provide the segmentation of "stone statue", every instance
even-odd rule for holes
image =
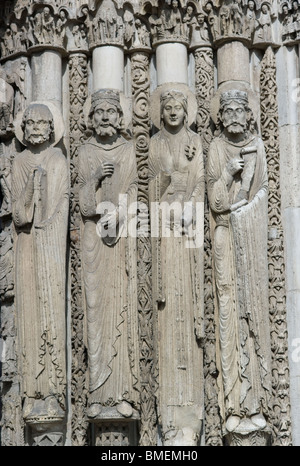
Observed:
[[[261,3],[261,9],[260,14],[256,21],[256,28],[254,36],[254,43],[261,42],[272,42],[272,21],[275,17],[271,13],[269,4],[266,2]]]
[[[111,409],[116,410],[119,416],[126,411],[127,418],[135,415],[139,405],[138,373],[139,357],[138,359],[136,276],[136,238],[126,232],[128,223],[127,206],[133,205],[137,197],[137,171],[133,144],[122,136],[123,113],[118,92],[104,89],[93,93],[89,119],[93,135],[79,150],[79,200],[83,222],[82,255],[83,277],[86,307],[88,350],[89,386],[88,415],[91,420],[112,418]]]
[[[45,44],[51,44],[53,41],[55,33],[55,23],[49,7],[44,7],[43,11],[41,14],[41,36],[40,43]]]
[[[247,93],[239,90],[231,90],[221,94],[220,102],[219,121],[221,134],[213,140],[210,146],[207,165],[207,182],[208,196],[211,212],[211,226],[213,242],[213,253],[216,295],[217,354],[220,384],[220,399],[221,413],[228,434],[245,435],[260,431],[261,435],[265,435],[269,414],[271,390],[270,332],[269,323],[267,243],[268,217],[268,188],[266,159],[263,141],[255,134],[253,113],[249,107]]]
[[[13,120],[14,100],[14,89],[12,85],[12,80],[7,74],[5,70],[0,65],[0,136],[6,136],[12,134],[13,127],[12,118]]]
[[[206,20],[206,15],[202,12],[197,12],[191,23],[191,41],[190,45],[191,47],[195,47],[204,43],[206,43],[209,41],[208,26],[205,20]]]
[[[29,424],[37,419],[62,421],[65,412],[66,364],[65,356],[66,346],[65,321],[66,317],[66,248],[68,223],[69,191],[67,162],[61,150],[54,146],[54,117],[47,104],[33,103],[28,106],[23,115],[22,128],[26,149],[15,156],[12,169],[12,214],[16,232],[15,257],[16,289],[16,305],[18,324],[20,367],[22,378],[22,392],[24,400],[23,413],[25,419]]]
[[[180,38],[183,34],[183,26],[182,15],[180,9],[180,5],[178,0],[172,0],[172,1],[169,7],[167,3],[162,9],[161,14],[162,26],[164,33],[164,38]]]
[[[254,0],[249,0],[247,5],[247,9],[245,19],[245,32],[246,36],[250,39],[253,39],[253,34],[255,30],[256,17],[255,4]]]
[[[203,252],[202,245],[189,245],[191,235],[191,228],[203,223],[203,215],[196,210],[203,203],[204,193],[204,173],[202,147],[200,137],[189,129],[187,121],[188,116],[187,97],[180,91],[171,89],[161,94],[161,130],[151,138],[149,158],[149,193],[151,205],[151,227],[153,263],[153,294],[158,323],[158,356],[159,378],[158,407],[164,445],[199,445],[203,414],[203,382],[201,341],[203,336]],[[152,207],[158,205],[161,212],[160,217],[155,221]],[[159,232],[155,232],[154,224],[159,224]],[[169,215],[164,218],[164,209]]]

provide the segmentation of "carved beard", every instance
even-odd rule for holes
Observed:
[[[102,137],[105,136],[113,136],[117,131],[117,127],[110,125],[106,127],[104,127],[99,124],[100,125],[95,126],[95,130],[98,136]]]
[[[47,133],[41,134],[31,134],[29,135],[25,133],[25,140],[31,144],[34,145],[38,145],[43,143],[49,140],[50,138],[50,134],[48,131]]]
[[[245,132],[246,128],[246,123],[245,125],[241,125],[240,123],[233,124],[231,123],[229,124],[224,126],[229,133],[234,134],[241,134]]]

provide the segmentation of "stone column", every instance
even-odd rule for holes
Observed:
[[[299,60],[297,51],[298,45],[282,46],[277,53],[276,60],[277,70],[279,129],[280,151],[280,171],[282,202],[282,217],[284,233],[284,246],[285,254],[287,322],[288,342],[288,351],[290,374],[290,392],[292,431],[292,442],[294,446],[300,446],[300,350],[300,270],[299,266],[300,260],[299,228],[300,224],[300,148],[299,105]]]
[[[156,51],[157,77],[157,82],[158,86],[166,83],[170,83],[175,82],[186,84],[188,83],[188,61],[187,48],[185,44],[179,43],[164,43],[157,46]]]
[[[205,193],[204,218],[204,295],[205,317],[205,333],[206,343],[204,347],[204,364],[205,384],[204,388],[205,396],[205,445],[222,445],[221,423],[218,406],[218,392],[215,369],[216,359],[216,341],[214,319],[214,298],[212,268],[212,246],[209,219],[209,208],[207,194],[207,189]],[[198,111],[197,112],[197,132],[201,136],[204,156],[204,165],[206,165],[206,160],[208,149],[213,137],[213,131],[211,123],[210,110],[210,105],[214,90],[214,53],[210,41],[200,43],[192,48],[195,61],[195,87]]]
[[[244,83],[248,86],[250,82],[250,55],[248,47],[242,42],[235,40],[219,45],[217,52],[217,64],[218,86],[219,87],[228,82],[232,81],[236,81],[240,83]]]
[[[41,101],[39,100],[54,102],[60,109],[62,104],[62,57],[60,52],[55,50],[44,50],[41,52],[34,52],[31,58],[32,76],[32,100],[35,101]]]
[[[88,65],[86,51],[82,50],[72,50],[69,59],[69,90],[70,112],[69,122],[70,134],[70,188],[71,192],[70,201],[70,264],[71,298],[71,368],[71,396],[72,402],[71,435],[72,446],[84,446],[88,444],[88,423],[86,413],[88,384],[87,376],[86,346],[84,340],[84,314],[81,269],[81,237],[80,233],[81,221],[78,186],[78,148],[84,136],[81,124],[84,117],[84,105],[88,96]]]
[[[123,48],[112,45],[97,46],[93,51],[93,63],[92,67],[93,71],[93,87],[95,91],[102,88],[107,88],[116,89],[123,92],[124,82],[124,53]]]
[[[137,239],[138,269],[138,303],[140,338],[141,397],[140,446],[156,446],[157,438],[157,420],[155,396],[155,390],[157,386],[157,381],[155,376],[157,372],[154,348],[154,341],[155,333],[152,301],[151,258],[151,239],[147,233],[149,226],[149,217],[144,210],[149,209],[148,188],[148,162],[150,135],[149,137],[150,117],[149,110],[150,76],[149,68],[150,64],[150,50],[145,47],[139,49],[131,49],[132,96],[133,118],[132,123],[137,162],[138,176],[138,201],[140,205],[138,209],[141,217],[140,224],[141,231]]]

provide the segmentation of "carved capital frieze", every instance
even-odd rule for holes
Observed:
[[[292,45],[300,42],[300,4],[298,0],[281,0],[280,5],[279,17],[281,24],[281,30],[282,40],[284,45]]]
[[[275,20],[276,16],[274,12],[270,1],[246,0],[225,0],[221,2],[206,1],[204,7],[208,17],[208,22],[212,36],[214,45],[217,46],[225,42],[235,40],[239,40],[243,42],[249,47],[253,46],[257,48],[264,48],[269,45],[274,43],[273,24]]]

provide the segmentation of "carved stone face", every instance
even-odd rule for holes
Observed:
[[[229,133],[236,134],[241,134],[245,131],[247,124],[247,113],[245,107],[240,103],[236,101],[230,101],[227,105],[226,103],[222,112],[222,122],[224,127]]]
[[[177,0],[173,0],[172,3],[172,5],[173,9],[177,9],[179,5]]]
[[[119,126],[120,118],[118,110],[116,106],[106,101],[104,101],[97,105],[94,111],[93,120],[93,125],[96,132],[99,136],[111,136],[116,133]]]
[[[203,25],[205,21],[205,17],[204,15],[200,13],[200,14],[197,15],[197,20],[199,25]]]
[[[175,129],[176,128],[183,125],[184,120],[185,116],[185,111],[182,104],[174,98],[170,98],[165,104],[162,111],[162,116],[166,129],[171,128]]]
[[[255,6],[254,2],[251,0],[249,0],[248,4],[248,8],[252,11],[254,10],[254,6]]]
[[[47,107],[45,108],[42,106],[36,105],[29,109],[25,116],[24,127],[24,137],[26,141],[33,145],[39,145],[45,142],[50,140],[51,134],[51,126],[50,122],[52,118],[52,114]]]

